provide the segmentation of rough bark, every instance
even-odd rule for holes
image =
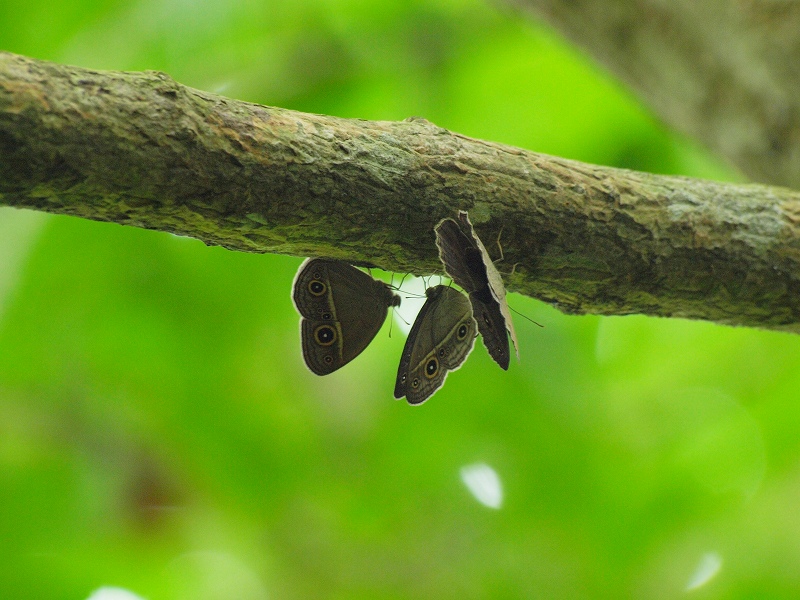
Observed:
[[[758,185],[734,185],[593,166],[473,139],[442,129],[422,119],[382,122],[335,118],[243,103],[187,88],[160,73],[95,72],[1,53],[0,58],[0,203],[177,233],[239,251],[331,256],[401,272],[440,273],[432,228],[442,218],[465,208],[491,253],[501,232],[505,259],[498,264],[510,289],[536,297],[572,313],[643,314],[704,319],[721,323],[800,331],[800,192]]]
[[[546,20],[622,80],[672,128],[706,144],[717,156],[724,157],[754,180],[800,188],[800,3],[770,0],[504,0]]]

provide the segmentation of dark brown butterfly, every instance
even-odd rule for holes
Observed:
[[[295,306],[301,317],[301,337],[303,357],[308,368],[317,375],[327,375],[348,363],[363,351],[379,331],[391,306],[399,306],[400,298],[386,283],[376,280],[366,273],[342,261],[323,258],[312,258],[306,260],[300,267],[294,281],[292,297]]]
[[[473,316],[470,302],[464,294],[453,288],[440,285],[426,290],[427,298],[416,319],[409,334],[400,360],[394,393],[395,398],[405,397],[410,405],[421,404],[436,392],[443,384],[449,372],[458,369],[472,351],[477,331],[477,325]]]
[[[490,258],[484,246],[474,231],[466,212],[460,210],[457,221],[451,218],[444,219],[435,228],[436,240],[441,260],[448,275],[468,293],[478,328],[489,354],[506,371],[510,361],[508,337],[509,334],[516,350],[517,344],[502,278]]]

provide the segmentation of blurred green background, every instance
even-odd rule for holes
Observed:
[[[123,598],[209,600],[337,598],[798,598],[800,588],[800,338],[671,319],[566,317],[543,304],[511,293],[511,306],[545,325],[544,329],[517,318],[522,361],[502,373],[479,343],[468,361],[427,404],[414,408],[391,398],[403,335],[386,327],[360,358],[332,376],[317,379],[303,365],[290,287],[301,257],[245,255],[161,233],[5,208],[0,211],[0,598],[41,599]],[[616,82],[545,27],[480,0],[198,0],[0,0],[0,49],[95,69],[160,69],[191,86],[254,102],[346,117],[397,120],[416,115],[468,135],[601,164],[722,179],[738,177],[689,142],[667,132]]]

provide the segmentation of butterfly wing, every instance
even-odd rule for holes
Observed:
[[[477,327],[468,298],[455,289],[444,286],[437,286],[426,290],[427,299],[416,319],[405,345],[398,370],[394,394],[396,398],[406,397],[409,404],[421,404],[436,392],[443,384],[449,372],[460,368],[473,348]]]
[[[293,287],[293,301],[301,317],[301,334],[303,357],[309,369],[319,375],[326,375],[345,365],[363,351],[376,335],[385,319],[389,306],[398,305],[400,298],[384,283],[376,280],[362,271],[344,262],[331,259],[313,258],[304,262],[298,271]]]
[[[469,297],[472,307],[474,317],[486,348],[491,357],[502,369],[507,370],[510,362],[510,356],[507,333],[505,325],[506,321],[502,313],[500,305],[492,295],[488,286],[484,286],[480,291],[470,293]]]
[[[487,285],[487,279],[483,262],[479,249],[473,242],[461,229],[458,223],[450,218],[446,218],[435,227],[436,241],[440,258],[448,275],[461,287],[468,293],[478,290]]]

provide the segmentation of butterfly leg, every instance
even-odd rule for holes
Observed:
[[[496,244],[500,252],[500,258],[492,262],[500,262],[504,260],[504,254],[502,246],[500,242],[503,230],[502,226],[501,229],[498,235],[496,240]]]

